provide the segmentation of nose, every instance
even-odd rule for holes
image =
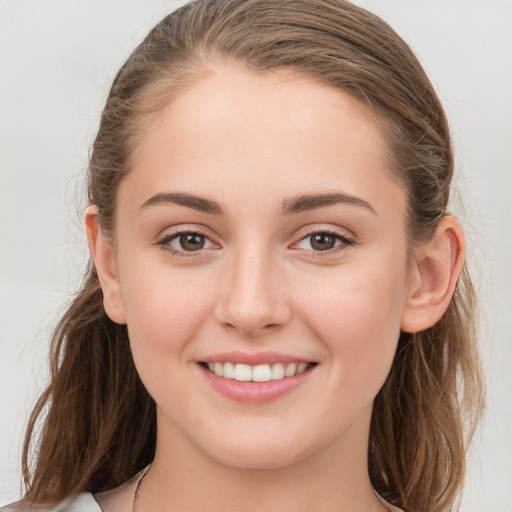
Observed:
[[[289,321],[291,314],[287,298],[286,281],[282,271],[273,257],[259,248],[255,249],[246,248],[243,252],[238,254],[228,263],[223,275],[220,290],[220,296],[215,309],[215,320],[228,330],[236,331],[247,336],[258,337],[280,329]]]

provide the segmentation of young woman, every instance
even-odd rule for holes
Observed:
[[[31,509],[88,511],[277,510],[446,512],[455,508],[464,477],[466,447],[482,404],[474,325],[474,293],[464,263],[464,236],[460,225],[447,209],[454,162],[446,119],[432,86],[409,48],[388,25],[371,14],[343,0],[203,0],[185,5],[160,22],[128,59],[116,77],[107,100],[89,166],[89,201],[85,221],[92,261],[81,290],[56,329],[53,342],[51,383],[40,399],[30,421],[24,452],[25,499],[5,510]],[[40,444],[34,448],[35,426],[45,416]]]

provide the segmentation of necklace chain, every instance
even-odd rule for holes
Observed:
[[[136,505],[141,486],[144,479],[148,471],[150,466],[147,466],[142,472],[138,480],[134,493],[132,508],[132,512],[135,512]]]
[[[132,512],[136,512],[136,506],[141,486],[148,471],[150,467],[150,465],[148,465],[141,473],[138,479],[134,493],[132,508]],[[383,501],[379,496],[379,499],[382,503],[386,510],[391,511],[391,510],[392,509],[388,508],[388,504]]]

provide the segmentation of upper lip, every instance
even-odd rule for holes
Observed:
[[[212,363],[217,362],[222,363],[245,364],[253,366],[262,364],[285,363],[309,363],[313,361],[293,355],[269,351],[254,353],[235,351],[230,352],[225,352],[208,356],[201,360],[201,362]]]

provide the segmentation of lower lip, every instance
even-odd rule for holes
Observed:
[[[310,367],[300,374],[278,380],[273,380],[265,382],[244,382],[226,378],[219,376],[200,365],[199,366],[203,373],[215,390],[227,397],[237,401],[249,403],[260,403],[274,400],[285,395],[298,387],[308,379],[316,365]]]

